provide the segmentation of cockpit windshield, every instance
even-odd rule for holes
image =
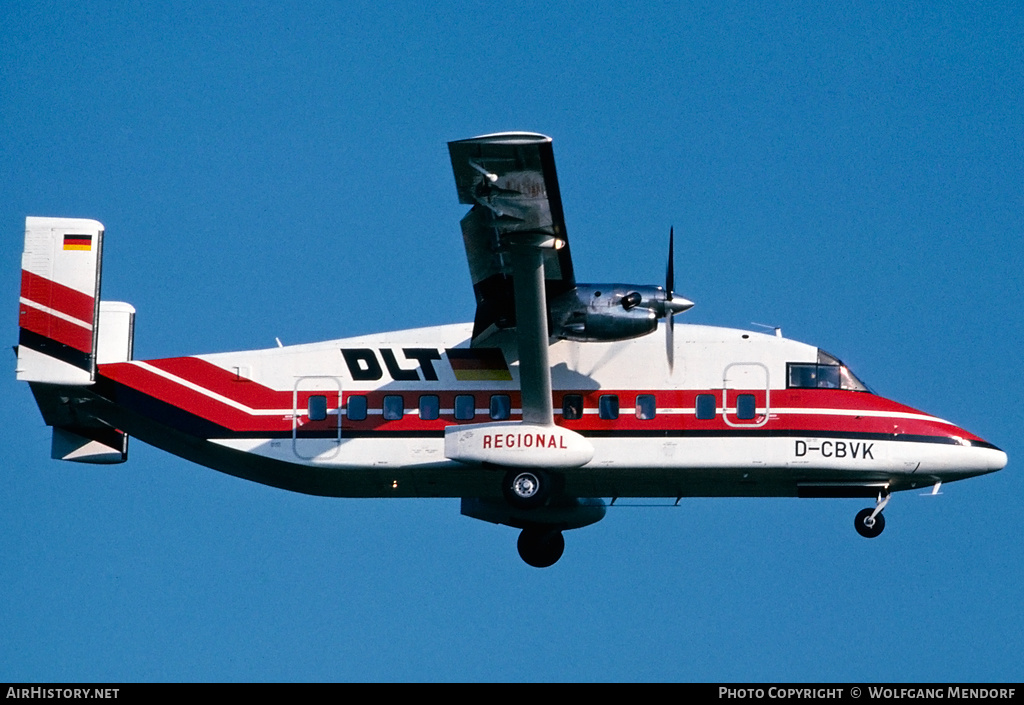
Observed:
[[[818,363],[787,363],[787,387],[795,389],[839,389],[864,392],[872,391],[862,382],[839,360],[825,351],[818,349]]]

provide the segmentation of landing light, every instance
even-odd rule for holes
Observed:
[[[512,245],[558,250],[564,248],[567,242],[564,239],[544,233],[525,233],[511,233],[506,235],[505,239]]]

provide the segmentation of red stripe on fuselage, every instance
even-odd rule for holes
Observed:
[[[554,393],[556,412],[560,409],[563,394],[582,394],[586,413],[580,420],[564,420],[556,413],[555,422],[577,431],[728,431],[741,433],[745,430],[792,431],[804,434],[836,432],[876,434],[899,434],[948,437],[956,435],[968,440],[982,440],[951,424],[927,418],[901,418],[900,414],[928,416],[915,409],[872,394],[839,390],[771,390],[770,416],[765,424],[739,421],[732,414],[727,425],[719,409],[714,419],[698,420],[693,413],[696,394],[714,394],[720,408],[722,390],[601,390],[597,391],[559,390]],[[198,358],[156,359],[145,363],[254,410],[281,409],[282,415],[258,415],[244,411],[131,363],[101,365],[101,373],[113,380],[224,427],[241,432],[290,431],[293,391],[272,389]],[[405,409],[417,409],[421,394],[438,395],[441,408],[453,408],[455,395],[474,394],[476,408],[487,409],[491,394],[510,395],[513,409],[521,405],[518,392],[506,390],[443,390],[406,388],[345,393],[345,399],[355,394],[367,397],[369,410],[379,410],[360,422],[344,418],[343,428],[354,430],[401,431],[439,431],[452,424],[489,421],[486,411],[469,420],[455,420],[449,413],[436,420],[421,420],[414,411],[396,420],[384,420],[379,412],[385,395],[401,394]],[[654,419],[638,420],[631,409],[638,394],[654,394],[658,410]],[[595,412],[601,395],[617,394],[623,410],[618,419],[604,420]],[[335,416],[325,421],[303,426],[304,431],[336,424]],[[305,409],[308,396],[319,392],[300,392],[298,402],[300,415]],[[752,390],[763,409],[764,390]],[[745,390],[729,390],[730,406],[735,405],[735,395]],[[789,409],[818,410],[822,413],[788,413]],[[690,409],[685,413],[669,413],[668,409]],[[331,395],[329,408],[336,408],[336,399]],[[514,414],[511,420],[520,420],[520,415]]]
[[[100,365],[100,373],[109,379],[201,418],[234,431],[243,432],[248,431],[257,432],[261,431],[276,432],[291,429],[291,420],[283,415],[254,415],[206,395],[130,362]],[[263,408],[291,408],[291,396],[289,393],[287,406]]]
[[[196,357],[182,357],[145,361],[150,365],[212,392],[230,399],[253,409],[276,409],[291,408],[293,404],[293,396],[291,391],[277,391]],[[299,402],[305,405],[305,399]]]
[[[20,296],[41,306],[53,309],[88,324],[92,325],[95,311],[95,301],[94,297],[58,283],[23,269]]]

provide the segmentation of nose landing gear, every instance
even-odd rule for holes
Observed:
[[[873,517],[874,508],[865,508],[858,513],[855,518],[854,524],[857,531],[860,535],[866,538],[874,538],[880,535],[884,529],[885,523],[884,515],[879,514]]]
[[[866,508],[862,510],[856,515],[854,523],[857,532],[862,536],[866,538],[874,538],[880,535],[884,529],[885,525],[885,519],[881,512],[887,504],[890,498],[889,493],[879,494],[875,508]]]

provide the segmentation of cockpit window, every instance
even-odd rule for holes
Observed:
[[[839,366],[808,363],[788,363],[788,388],[808,389],[817,388],[840,389],[840,370]]]
[[[871,392],[870,388],[856,377],[846,366],[840,366],[841,380],[841,388],[857,391]]]
[[[819,349],[817,363],[787,363],[787,387],[795,389],[840,389],[853,391],[870,392],[869,388],[858,379],[842,362],[833,356]]]

